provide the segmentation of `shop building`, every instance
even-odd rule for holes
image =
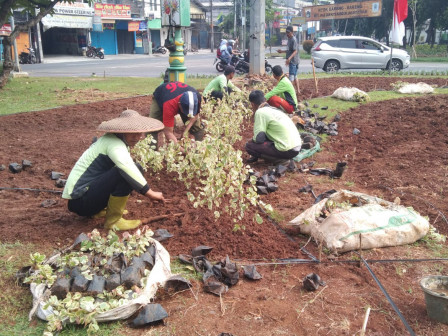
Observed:
[[[54,14],[45,16],[41,22],[42,49],[44,55],[60,54],[67,55],[81,55],[84,47],[86,47],[89,33],[92,28],[94,10],[87,4],[82,2],[77,2],[71,3],[63,2],[57,4],[54,8]]]

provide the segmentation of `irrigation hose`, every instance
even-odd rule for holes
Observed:
[[[14,188],[0,187],[0,190],[18,190],[35,191],[41,192],[58,193],[62,193],[62,191],[54,190],[41,189],[27,188]]]
[[[401,313],[400,311],[391,298],[379,280],[375,275],[369,266],[368,262],[357,252],[353,252],[357,254],[359,254],[358,255],[365,265],[374,279],[377,284],[380,288],[383,293],[386,297],[389,302],[392,306],[395,311],[398,315],[406,328],[411,336],[415,336],[415,333]]]
[[[348,263],[354,263],[359,264],[359,260],[336,260],[320,261],[316,259],[315,260],[303,259],[287,258],[289,259],[272,259],[272,262],[261,262],[257,263],[256,261],[262,261],[266,259],[249,259],[243,260],[239,259],[235,259],[235,261],[242,262],[249,265],[248,261],[255,261],[255,263],[250,263],[250,265],[260,266],[277,265],[303,264],[325,264]],[[382,263],[405,262],[448,262],[448,258],[429,258],[427,259],[365,259],[369,263]]]

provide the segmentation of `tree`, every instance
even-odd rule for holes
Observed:
[[[412,12],[412,47],[413,57],[416,58],[417,58],[416,49],[415,50],[416,34],[417,12],[417,5],[419,1],[417,0],[409,0],[408,3],[408,5]]]
[[[0,74],[0,90],[6,85],[10,73],[14,67],[11,55],[11,47],[15,39],[21,31],[27,31],[41,21],[42,18],[48,14],[52,14],[55,5],[63,0],[0,0],[0,27],[6,23],[15,9],[28,14],[29,20],[25,22],[17,24],[9,36],[5,36],[3,39],[3,51],[4,59],[2,72]],[[76,0],[65,0],[67,2],[72,3]]]
[[[433,0],[429,1],[419,1],[416,6],[417,18],[417,25],[423,25],[429,18],[430,20],[429,27],[427,31],[427,43],[430,43],[432,47],[435,42],[435,34],[436,30],[446,30],[448,27],[448,2],[445,0]]]
[[[271,6],[268,8],[266,8],[265,19],[266,25],[269,29],[270,38],[269,39],[269,45],[271,55],[272,53],[272,44],[277,42],[277,36],[273,36],[273,22],[277,20],[279,20],[283,17],[280,15],[276,15],[276,12],[279,12],[280,10]],[[272,2],[271,0],[271,4],[272,6]]]

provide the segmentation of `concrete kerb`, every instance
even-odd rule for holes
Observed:
[[[109,55],[105,55],[105,58],[102,60],[98,58],[90,58],[85,56],[71,55],[44,55],[44,59],[42,63],[48,64],[55,63],[79,62],[94,61],[101,62],[109,60],[129,60],[141,58],[164,57],[168,58],[169,53],[163,54],[154,54],[150,55],[146,54],[129,54]],[[201,49],[196,52],[188,52],[187,55],[190,54],[211,54],[210,49]]]

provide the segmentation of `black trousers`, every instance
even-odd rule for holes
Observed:
[[[119,197],[128,196],[131,192],[133,190],[131,186],[124,178],[117,167],[114,167],[102,175],[91,183],[88,190],[81,198],[69,200],[68,205],[68,210],[82,216],[92,216],[98,213],[106,207],[111,195]]]
[[[252,141],[247,142],[245,147],[247,152],[252,156],[258,158],[265,156],[281,159],[291,159],[295,157],[300,152],[294,149],[286,151],[280,151],[275,148],[274,142],[268,140],[262,143],[256,143]]]

